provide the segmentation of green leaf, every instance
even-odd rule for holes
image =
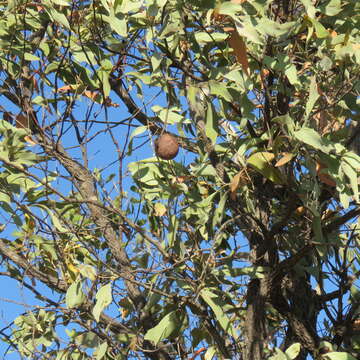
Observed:
[[[112,300],[112,298],[111,283],[108,283],[108,284],[101,287],[98,291],[96,295],[96,303],[92,311],[93,314],[96,321],[99,321],[101,313],[107,306],[111,304]]]
[[[135,137],[142,134],[148,130],[148,126],[139,126],[135,128],[135,129],[131,134],[129,140],[128,151],[128,155],[131,155],[133,147],[133,142]]]
[[[332,0],[326,4],[322,5],[319,6],[319,7],[324,14],[330,16],[334,16],[341,12],[341,0]]]
[[[147,186],[156,186],[159,184],[159,180],[162,176],[158,167],[156,164],[157,158],[149,158],[151,159],[142,160],[137,162],[133,162],[128,165],[128,168],[134,178],[135,179],[140,182]]]
[[[171,215],[169,219],[169,225],[168,232],[167,236],[169,245],[170,248],[174,246],[176,244],[177,234],[178,234],[179,220],[177,216],[175,215]]]
[[[273,153],[265,152],[256,152],[247,159],[247,163],[259,172],[266,178],[278,184],[283,184],[286,182],[282,176],[281,172],[271,164],[271,160],[273,160],[275,156]]]
[[[288,133],[291,135],[292,135],[295,129],[295,124],[292,118],[287,114],[285,115],[279,116],[272,119],[272,121],[276,122],[280,124],[285,124],[287,128]]]
[[[61,221],[59,219],[56,214],[52,211],[46,205],[38,203],[36,203],[32,205],[32,206],[40,208],[46,211],[49,215],[57,231],[64,233],[68,233],[68,229],[62,225]]]
[[[213,144],[215,143],[219,132],[218,127],[217,118],[217,114],[212,104],[208,102],[208,106],[206,110],[206,123],[205,130],[206,134],[211,140]]]
[[[330,352],[326,354],[326,358],[330,360],[356,360],[356,358],[349,354],[344,352]]]
[[[4,202],[8,204],[10,204],[11,200],[10,202],[10,196],[8,194],[1,192],[0,193],[0,202]]]
[[[315,18],[316,10],[316,9],[313,4],[312,0],[301,0],[301,1],[304,6],[308,16],[312,19]]]
[[[229,102],[231,102],[234,100],[230,93],[229,92],[226,85],[223,83],[217,81],[211,80],[210,82],[209,80],[210,94],[213,95],[218,96]]]
[[[246,275],[250,277],[251,278],[264,278],[264,273],[269,270],[265,267],[259,266],[244,267],[238,268],[232,266],[224,265],[221,269],[215,268],[212,272],[214,275],[219,276],[219,275],[232,277],[234,278],[238,278],[239,276]]]
[[[270,357],[269,360],[289,360],[289,359],[286,355],[286,354],[282,352],[279,348],[275,348],[275,354]]]
[[[223,217],[224,217],[226,209],[225,207],[227,202],[228,194],[227,192],[221,194],[221,197],[217,207],[214,213],[213,222],[213,226],[214,228],[217,226],[221,225]]]
[[[27,51],[24,55],[24,59],[27,61],[39,61],[40,59],[39,57],[34,55],[30,53],[27,53]]]
[[[345,161],[356,170],[360,170],[360,156],[351,151],[347,152],[346,151],[343,155],[343,160]]]
[[[96,360],[100,360],[103,359],[106,354],[108,347],[108,346],[107,342],[104,342],[98,346],[95,351],[94,354],[96,358]]]
[[[265,37],[260,35],[256,30],[253,23],[254,21],[254,17],[246,16],[239,16],[235,24],[236,24],[236,28],[239,34],[247,40],[252,42],[256,44],[263,45],[264,43],[264,39]]]
[[[297,70],[295,66],[295,65],[290,63],[285,66],[285,74],[287,77],[291,85],[301,84],[300,83],[297,74]]]
[[[307,120],[316,102],[320,95],[318,92],[317,84],[316,82],[316,78],[313,76],[311,79],[309,91],[309,98],[306,105],[305,112],[305,117]]]
[[[77,344],[91,348],[95,348],[99,345],[100,341],[100,337],[93,332],[91,331],[87,332],[85,332],[77,336],[76,336],[75,340]]]
[[[307,127],[304,127],[299,130],[295,132],[294,133],[294,137],[304,143],[314,148],[322,151],[327,154],[331,151],[336,149],[335,148],[334,144],[325,138],[321,137],[319,133],[312,129]]]
[[[125,16],[121,15],[120,14],[121,17],[116,16],[113,14],[112,13],[109,17],[105,16],[103,16],[110,25],[112,29],[113,30],[119,35],[123,37],[127,37],[128,33],[127,26],[127,22]]]
[[[227,34],[219,33],[200,32],[196,32],[198,33],[195,33],[195,38],[197,43],[201,44],[205,43],[222,42],[226,40],[228,36]]]
[[[178,113],[181,111],[178,107],[166,108],[164,108],[158,105],[156,105],[151,108],[164,123],[169,124],[174,124],[180,122],[184,120],[184,117]]]
[[[355,201],[358,202],[359,202],[358,180],[358,173],[349,165],[344,161],[341,162],[341,167],[343,171],[348,178],[349,179],[351,188],[353,192]]]
[[[70,1],[68,0],[50,0],[51,3],[62,6],[70,6]]]
[[[300,353],[301,347],[300,343],[293,343],[285,352],[285,353],[290,360],[295,359],[298,355]]]
[[[82,276],[89,279],[89,280],[94,281],[96,280],[96,274],[97,274],[96,270],[93,266],[85,264],[79,264],[77,267],[79,270]]]
[[[158,70],[161,64],[161,63],[164,59],[164,58],[161,53],[155,53],[151,56],[152,72],[154,73]]]
[[[234,20],[238,20],[238,15],[243,9],[241,5],[234,2],[228,1],[222,3],[218,10],[219,12],[219,14],[231,16]]]
[[[339,196],[340,202],[344,209],[347,209],[349,207],[350,203],[349,195],[344,191],[340,191],[342,192],[339,192]]]
[[[325,38],[329,36],[329,33],[321,23],[315,19],[311,19],[311,18],[309,19],[313,26],[314,26],[315,32],[318,38]]]
[[[83,303],[86,298],[86,297],[82,289],[82,282],[79,280],[71,284],[66,293],[65,299],[67,307],[70,309],[75,308],[79,306]]]
[[[99,78],[101,82],[103,93],[104,96],[107,97],[109,96],[111,89],[110,83],[109,80],[109,75],[108,71],[100,70],[97,73]]]
[[[49,7],[47,6],[45,7],[46,11],[53,20],[61,25],[63,25],[66,29],[70,29],[70,25],[68,20],[64,14],[57,11],[56,11],[54,7]]]
[[[181,322],[178,315],[178,310],[176,310],[171,312],[164,316],[160,322],[154,327],[147,331],[144,337],[145,340],[153,341],[156,346],[162,340],[167,338],[181,326]]]
[[[279,55],[275,57],[265,56],[264,58],[264,62],[268,67],[273,69],[277,71],[283,71],[292,85],[299,84],[300,84],[297,74],[297,70],[295,66],[291,61],[288,55],[284,54],[277,54]]]
[[[204,301],[210,306],[214,313],[216,318],[223,329],[231,336],[236,340],[239,336],[233,325],[223,310],[225,304],[223,300],[219,296],[215,294],[208,288],[205,288],[200,291],[200,294]]]
[[[217,195],[217,192],[214,192],[214,193],[208,196],[204,199],[200,201],[196,202],[195,206],[198,208],[204,208],[206,212],[207,211],[210,211],[212,207],[214,200],[214,199]]]
[[[216,354],[217,352],[217,348],[214,346],[210,346],[207,350],[205,354],[204,355],[204,360],[212,360]]]
[[[276,22],[265,17],[261,18],[263,19],[260,19],[259,23],[256,27],[256,29],[260,31],[262,34],[267,35],[274,37],[279,37],[283,35],[288,35],[296,24],[296,22],[288,22],[281,24],[278,22]]]
[[[134,1],[129,0],[125,1],[122,1],[122,3],[118,11],[124,14],[128,14],[132,12],[136,12],[142,8],[143,6],[143,2],[138,0],[132,0]]]
[[[249,89],[250,82],[246,80],[246,76],[244,72],[243,71],[238,69],[235,69],[231,71],[224,75],[224,78],[228,79],[232,81],[237,85],[238,91],[240,90],[240,91],[244,92]]]

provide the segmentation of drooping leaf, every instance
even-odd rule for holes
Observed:
[[[301,1],[304,6],[308,16],[312,19],[313,18],[315,18],[316,10],[316,9],[312,1],[313,0],[301,0]]]
[[[309,97],[307,103],[306,102],[305,116],[306,120],[308,118],[316,102],[320,96],[320,95],[318,91],[318,87],[316,82],[316,78],[314,76],[311,78],[309,92]]]
[[[243,39],[235,29],[231,33],[230,37],[228,40],[229,44],[233,50],[237,60],[239,64],[243,65],[242,66],[243,71],[248,75],[249,75],[249,62],[248,62],[246,45]]]
[[[69,309],[75,308],[81,305],[84,301],[86,297],[82,289],[82,285],[81,281],[78,280],[71,284],[66,293],[65,300],[66,300],[66,304]]]
[[[68,230],[62,223],[57,214],[50,209],[44,204],[37,203],[32,205],[35,207],[36,207],[40,208],[44,210],[49,214],[54,225],[57,230],[57,231],[65,233],[69,232],[68,231]]]
[[[239,171],[233,178],[230,183],[230,198],[233,200],[237,199],[236,198],[236,194],[237,190],[240,185],[241,180],[243,176],[244,171]]]
[[[231,17],[235,20],[237,20],[238,13],[242,10],[242,6],[240,4],[232,2],[233,1],[229,1],[227,2],[223,2],[219,8],[218,9],[219,14],[223,15],[227,15]]]
[[[239,336],[239,335],[233,325],[230,321],[226,314],[223,310],[224,305],[225,305],[222,299],[208,288],[205,288],[201,290],[200,294],[204,301],[210,306],[214,313],[216,318],[223,329],[231,336],[236,340]]]
[[[135,128],[135,129],[131,134],[129,140],[128,150],[128,154],[130,154],[132,153],[134,138],[139,135],[143,134],[144,132],[148,130],[148,126],[139,126]]]
[[[108,345],[106,341],[105,341],[96,348],[94,353],[96,357],[96,360],[100,360],[104,358],[106,354],[108,347]]]
[[[215,143],[218,135],[218,131],[217,116],[212,105],[210,103],[206,111],[206,124],[205,129],[206,135],[210,138],[213,143]]]
[[[356,202],[359,202],[359,198],[358,181],[358,172],[357,172],[349,165],[346,162],[342,161],[341,163],[341,167],[344,173],[347,177],[349,179],[351,188],[353,192],[354,198]]]
[[[210,346],[206,351],[204,355],[204,360],[212,360],[216,354],[217,352],[217,350],[215,346]]]
[[[96,295],[96,303],[92,311],[94,317],[96,321],[99,321],[101,313],[102,313],[105,308],[111,304],[112,300],[112,296],[111,283],[108,283],[108,284],[101,287],[98,291]]]
[[[171,215],[169,220],[169,224],[168,235],[167,234],[168,239],[169,247],[173,247],[176,243],[177,236],[178,232],[179,220],[177,216],[175,215]]]
[[[223,193],[222,195],[221,193],[221,197],[217,207],[214,213],[213,222],[213,228],[214,228],[222,223],[221,222],[225,214],[225,208],[227,200],[228,195],[227,193]]]
[[[179,319],[179,315],[178,310],[174,310],[169,313],[163,317],[161,321],[154,327],[147,331],[144,337],[145,340],[151,341],[156,345],[161,341],[167,338],[177,330],[181,327],[181,320]]]

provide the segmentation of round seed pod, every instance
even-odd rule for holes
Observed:
[[[178,153],[179,149],[179,145],[177,140],[173,135],[166,133],[165,133],[156,139],[155,143],[155,147],[156,155],[160,158],[164,160],[170,160],[175,158]]]

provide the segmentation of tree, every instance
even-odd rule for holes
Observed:
[[[0,183],[2,277],[10,277],[36,296],[37,302],[0,332],[4,342],[23,359],[201,359],[356,359],[360,354],[359,229],[359,192],[358,188],[360,115],[360,3],[356,0],[233,0],[229,1],[137,0],[118,1],[14,0],[0,3],[1,60]]]

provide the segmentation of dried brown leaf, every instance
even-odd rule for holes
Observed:
[[[237,59],[237,61],[241,64],[243,69],[245,73],[249,75],[249,65],[247,56],[247,52],[246,45],[243,39],[236,30],[235,30],[231,32],[231,36],[229,37],[228,42],[230,46],[233,50]]]
[[[283,153],[283,156],[276,162],[275,167],[279,167],[282,166],[287,163],[292,159],[294,155],[291,153]]]

